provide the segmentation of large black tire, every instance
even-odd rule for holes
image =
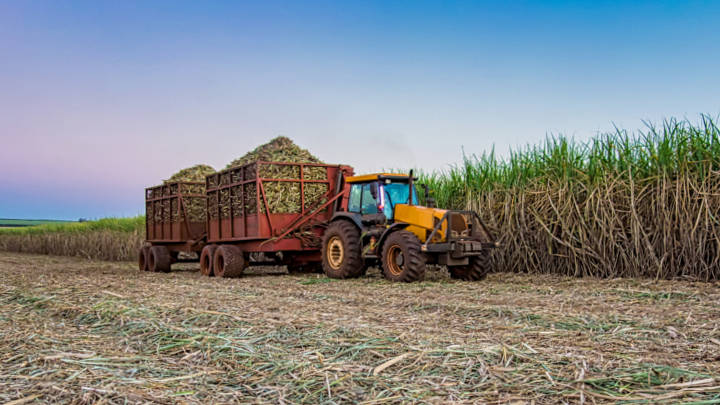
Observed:
[[[170,252],[167,247],[163,246],[152,246],[149,250],[149,258],[148,263],[149,267],[149,271],[156,272],[170,272],[171,268],[171,264],[172,260]]]
[[[232,245],[222,245],[217,248],[214,255],[213,268],[214,275],[218,277],[232,278],[241,276],[248,263],[242,251],[239,247]]]
[[[149,271],[149,247],[145,246],[139,249],[138,256],[138,267],[140,271]]]
[[[359,277],[363,274],[364,262],[361,254],[360,233],[356,226],[344,220],[340,220],[330,224],[324,234],[322,244],[322,267],[325,274],[331,278],[338,278],[342,279]]]
[[[479,281],[485,279],[490,270],[489,263],[489,257],[486,253],[481,255],[471,257],[468,265],[460,266],[449,266],[448,268],[451,278],[466,281]]]
[[[211,277],[214,276],[213,268],[213,264],[215,252],[218,247],[215,245],[206,245],[202,250],[200,257],[200,271],[202,275]]]
[[[387,279],[392,281],[411,282],[424,279],[426,267],[426,257],[421,251],[421,244],[417,237],[409,231],[402,230],[394,232],[388,236],[382,247],[382,262],[383,274]]]

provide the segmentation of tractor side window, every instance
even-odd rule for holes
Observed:
[[[378,213],[377,202],[376,198],[372,196],[371,189],[372,183],[368,183],[363,185],[362,199],[361,200],[362,209],[361,214],[374,214]]]
[[[393,208],[397,204],[409,204],[409,187],[407,183],[393,183],[385,185],[386,196]],[[413,188],[413,204],[418,204],[418,200],[416,190],[417,189]]]
[[[385,196],[385,204],[383,208],[383,213],[388,220],[392,220],[394,217],[394,206],[391,201],[389,197],[388,192],[384,190]]]
[[[361,213],[361,198],[362,190],[361,185],[357,184],[353,184],[351,187],[349,200],[348,205],[348,212],[354,212]]]

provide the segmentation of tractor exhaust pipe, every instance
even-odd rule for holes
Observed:
[[[408,203],[411,207],[413,204],[413,185],[414,187],[413,180],[413,169],[411,169],[409,173],[409,182],[408,180],[409,186],[409,195],[408,200],[409,198],[409,203]]]

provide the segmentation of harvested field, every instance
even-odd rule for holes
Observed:
[[[72,403],[175,402],[200,403],[233,401],[286,403],[366,402],[467,402],[604,403],[627,400],[636,403],[720,403],[720,284],[622,279],[571,278],[557,275],[492,274],[486,281],[475,283],[449,281],[444,274],[432,274],[428,282],[398,285],[382,280],[375,269],[368,277],[355,280],[331,280],[319,275],[251,275],[238,279],[203,278],[192,268],[167,274],[137,272],[133,263],[109,263],[69,258],[0,253],[0,365],[0,402],[22,399]]]

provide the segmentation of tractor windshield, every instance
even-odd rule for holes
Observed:
[[[409,187],[407,183],[391,183],[389,184],[382,184],[381,186],[384,190],[386,200],[383,208],[383,212],[388,219],[392,219],[394,216],[394,208],[396,204],[409,204]],[[419,204],[415,187],[413,187],[413,204]]]

